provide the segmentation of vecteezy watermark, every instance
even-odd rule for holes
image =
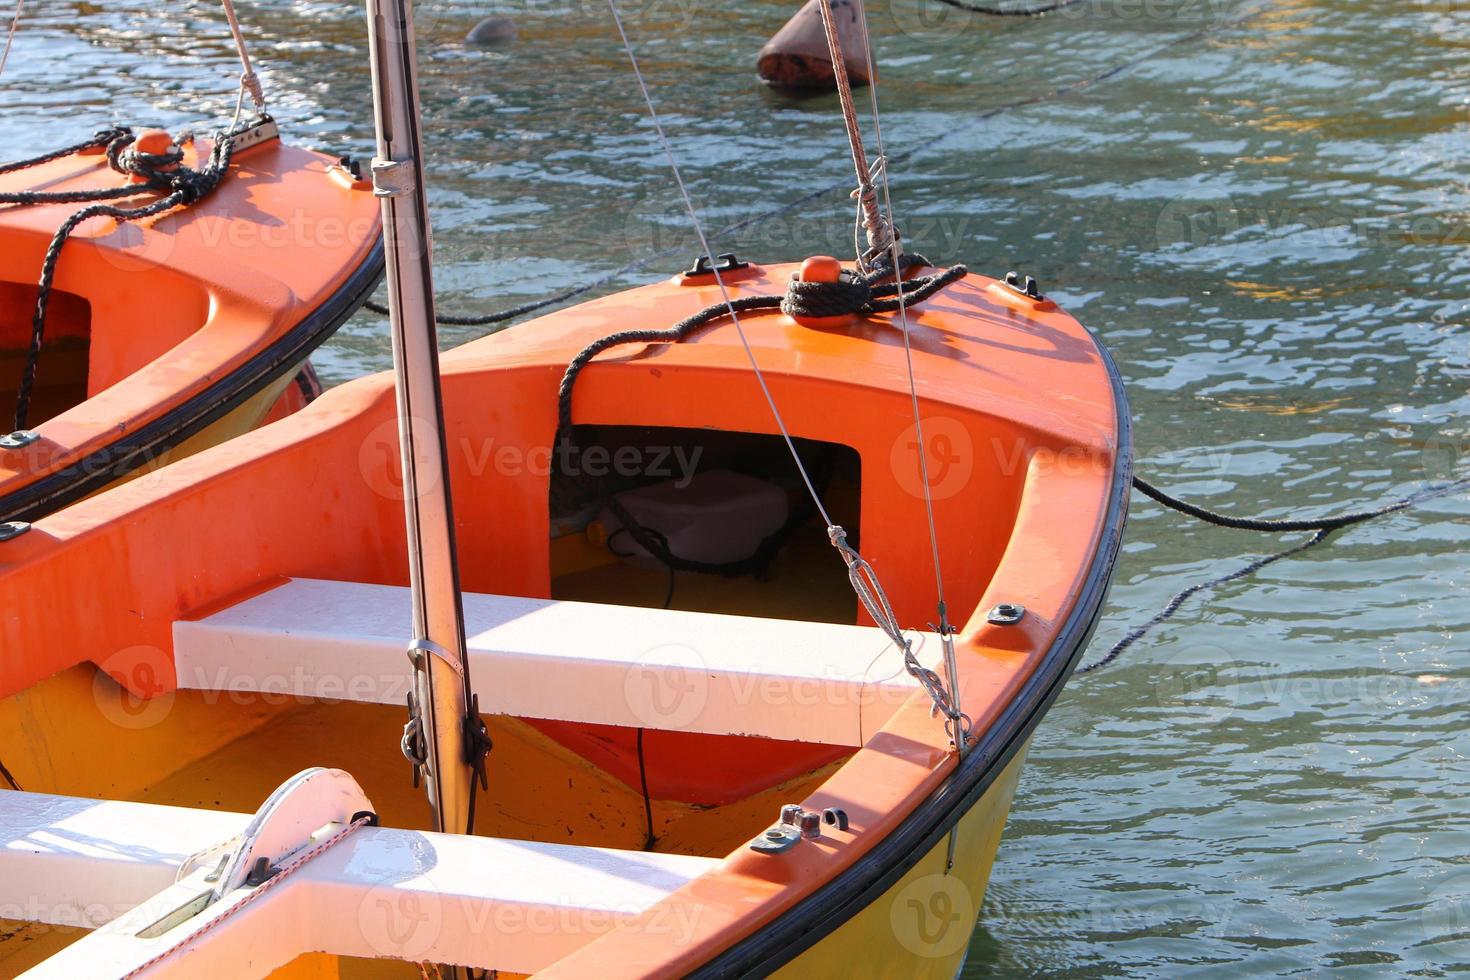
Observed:
[[[1201,247],[1213,249],[1215,256],[1231,254],[1248,242],[1268,238],[1292,238],[1297,244],[1322,249],[1349,247],[1382,249],[1460,245],[1470,241],[1470,216],[1462,214],[1398,213],[1358,210],[1336,206],[1264,205],[1252,204],[1225,197],[1171,199],[1160,209],[1155,224],[1155,240],[1161,248]]]
[[[959,419],[945,416],[933,416],[906,427],[892,445],[890,451],[890,464],[895,480],[906,493],[918,498],[924,497],[926,475],[930,497],[938,501],[957,495],[969,484],[975,465],[974,445],[968,429]],[[920,428],[923,436],[923,456],[920,455]]]
[[[834,193],[832,208],[756,215],[721,215],[699,212],[716,251],[734,251],[745,260],[761,262],[796,260],[813,255],[853,256],[854,250],[853,211]],[[681,201],[673,196],[657,196],[633,203],[624,214],[624,236],[630,251],[639,255],[685,250],[692,261],[700,246]],[[963,254],[980,222],[975,214],[966,213],[910,213],[904,213],[901,229],[906,249],[923,252],[942,262],[942,257]]]
[[[1384,670],[1301,670],[1268,663],[1244,662],[1221,647],[1209,644],[1191,644],[1174,649],[1156,668],[1155,695],[1160,706],[1208,724],[1217,724],[1240,712],[1270,710],[1274,713],[1317,712],[1343,704],[1374,706],[1386,712],[1433,703],[1447,705],[1461,704],[1470,693],[1470,677],[1450,675],[1430,668],[1410,673]]]
[[[575,942],[619,931],[659,937],[675,947],[686,947],[693,939],[703,910],[693,903],[662,903],[651,910],[632,902],[590,907],[583,896],[561,894],[523,903],[496,901],[453,892],[441,887],[446,873],[432,871],[415,873],[410,881],[386,883],[369,889],[357,905],[357,924],[365,945],[381,956],[410,961],[453,957],[452,944],[475,941],[478,946],[489,935],[508,942],[515,937],[556,936]]]
[[[460,41],[480,21],[493,17],[507,19],[521,31],[535,24],[544,24],[548,33],[564,30],[564,25],[578,23],[606,23],[610,15],[607,0],[424,0],[414,5],[413,19],[415,34],[427,42]],[[618,0],[618,13],[626,29],[644,28],[653,36],[668,37],[670,33],[689,26],[701,11],[692,0]]]
[[[1420,922],[1426,954],[1442,962],[1464,962],[1470,958],[1470,873],[1461,872],[1453,874],[1439,882],[1431,891],[1420,910]]]
[[[225,204],[204,203],[212,216],[228,220],[190,220],[188,210],[145,220],[120,223],[94,240],[101,258],[123,272],[140,272],[166,265],[179,241],[179,224],[187,222],[189,237],[208,250],[226,249],[237,252],[289,249],[298,250],[364,248],[380,233],[378,219],[372,214],[345,215],[325,209],[296,208],[287,214],[268,214],[251,208],[236,214]]]
[[[958,875],[935,873],[918,877],[898,891],[891,901],[889,912],[890,926],[894,936],[901,946],[915,955],[924,958],[942,958],[957,955],[969,942],[978,917],[978,908],[972,891]]]
[[[626,702],[632,715],[645,727],[663,730],[683,730],[703,714],[709,695],[709,670],[704,657],[692,647],[677,643],[656,646],[629,666],[624,676],[623,689]]]
[[[924,497],[926,477],[930,497],[936,501],[954,497],[970,487],[979,467],[986,473],[1010,480],[1020,477],[1030,470],[1064,476],[1110,473],[1115,461],[1111,454],[1077,444],[1054,449],[1037,445],[1035,440],[1019,434],[981,437],[977,451],[976,438],[963,420],[952,416],[934,415],[905,427],[890,445],[889,464],[896,483],[906,493],[917,498]],[[924,450],[920,456],[920,431]]]
[[[496,438],[461,436],[448,440],[452,463],[457,452],[464,465],[463,471],[472,479],[491,473],[512,479],[526,477],[548,478],[552,476],[600,479],[611,476],[671,483],[678,489],[686,488],[697,474],[704,447],[666,444],[581,445],[570,442],[529,446],[499,442]],[[400,501],[405,495],[401,472],[397,420],[388,419],[374,427],[359,445],[358,460],[361,478],[375,494]],[[417,438],[437,439],[437,434],[425,419],[415,418],[410,421]],[[423,493],[437,486],[438,474],[430,471]]]
[[[421,960],[431,952],[440,937],[444,922],[444,898],[434,886],[432,875],[425,874],[418,879],[412,889],[403,884],[396,885],[386,884],[369,889],[359,903],[357,913],[358,926],[365,943],[378,955],[407,960]]]
[[[172,688],[167,688],[159,674],[159,665],[168,662],[166,654],[156,646],[140,644],[120,649],[100,661],[93,679],[93,698],[99,712],[107,721],[122,729],[137,730],[149,728],[162,722],[171,713],[176,695]],[[123,685],[114,679],[115,675],[125,678]]]

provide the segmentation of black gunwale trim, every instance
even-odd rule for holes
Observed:
[[[292,328],[213,385],[145,425],[104,446],[80,460],[0,498],[0,520],[35,520],[91,493],[184,441],[232,411],[307,357],[356,312],[376,288],[384,273],[383,244],[381,234],[341,286]]]
[[[1132,470],[1132,423],[1122,379],[1108,350],[1092,333],[1113,389],[1118,428],[1117,456],[1108,506],[1096,553],[1076,604],[1044,659],[1022,689],[957,769],[897,828],[850,867],[769,924],[690,972],[693,977],[766,976],[819,942],[880,897],[917,864],[974,805],[1023,746],[1060,693],[1090,641],[1109,590],[1127,516]]]

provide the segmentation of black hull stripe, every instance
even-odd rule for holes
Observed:
[[[381,236],[342,286],[294,327],[214,385],[144,426],[103,447],[67,467],[0,498],[0,520],[35,520],[95,491],[152,460],[217,421],[268,386],[327,340],[372,295],[384,273],[384,257]]]
[[[1132,467],[1131,417],[1121,377],[1108,351],[1094,336],[1113,387],[1119,437],[1113,483],[1098,548],[1076,604],[1048,654],[1017,696],[966,757],[962,765],[913,811],[910,818],[850,867],[779,918],[691,972],[692,977],[767,976],[818,943],[878,899],[929,853],[976,803],[1025,744],[1063,688],[1090,641],[1106,600],[1127,517]]]

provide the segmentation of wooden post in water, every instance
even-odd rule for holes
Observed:
[[[852,0],[807,0],[804,6],[763,47],[758,55],[757,72],[761,79],[774,88],[791,91],[823,92],[836,90],[833,66],[823,27],[820,3],[830,3],[844,54],[844,61],[851,84],[856,86],[869,85],[867,52],[868,38],[863,20]]]

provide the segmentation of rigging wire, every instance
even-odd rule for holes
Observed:
[[[232,0],[221,0],[222,5],[242,68],[239,84],[239,93],[231,128],[238,128],[246,94],[250,95],[259,116],[266,116],[266,103],[261,82],[253,69],[241,27]]]
[[[940,555],[940,548],[924,438],[913,363],[910,326],[905,295],[901,286],[898,292],[898,316],[902,331],[905,360],[917,445],[918,466],[924,498],[936,585],[940,633],[944,640],[948,662],[951,672],[952,695],[957,705],[959,701],[958,678],[954,675],[952,632],[947,616],[947,604]],[[891,192],[877,93],[878,85],[872,50],[871,43],[865,45],[864,55],[871,84],[870,99],[883,200],[882,207],[891,222],[896,221]],[[891,265],[896,271],[899,267],[900,244],[896,230],[891,239]],[[863,0],[854,0],[857,15],[864,27],[864,37],[868,37],[866,15]]]
[[[811,498],[827,529],[829,539],[847,567],[849,580],[859,599],[877,624],[903,653],[905,668],[924,688],[936,710],[946,715],[945,727],[957,744],[962,743],[969,731],[970,719],[958,710],[937,674],[919,663],[914,653],[912,641],[904,635],[875,570],[847,541],[845,529],[833,522],[797,449],[771,392],[737,312],[737,301],[733,300],[720,273],[702,223],[693,204],[622,21],[616,0],[608,0],[613,19],[649,113],[656,136],[668,163],[683,203],[713,274],[722,298],[774,420]]]
[[[1006,102],[975,114],[965,123],[948,129],[888,158],[887,163],[893,164],[910,161],[991,120],[1010,112],[1072,96],[1148,63],[1165,52],[1261,17],[1285,0],[1262,0],[1237,16],[1212,21],[1206,26],[1163,42],[1138,55],[1081,79],[1055,86],[1043,92]],[[489,314],[469,316],[437,315],[435,321],[446,325],[483,326],[501,323],[562,303],[621,280],[653,263],[683,254],[684,246],[673,246],[632,261],[617,269],[552,295]],[[724,238],[799,210],[812,202],[849,187],[849,181],[842,179],[814,189],[788,201],[716,229],[713,237]],[[387,309],[382,304],[367,302],[363,307],[378,315],[387,315]]]
[[[0,50],[0,76],[3,76],[4,71],[18,27],[21,18],[25,0],[17,0],[15,11],[8,30],[3,50]]]
[[[825,524],[832,528],[833,523],[803,463],[758,363],[731,296],[720,273],[701,221],[695,209],[631,44],[625,30],[616,0],[608,0],[614,22],[649,113],[651,123],[701,247],[701,254],[707,258],[723,302],[731,318],[760,388],[809,494]]]

